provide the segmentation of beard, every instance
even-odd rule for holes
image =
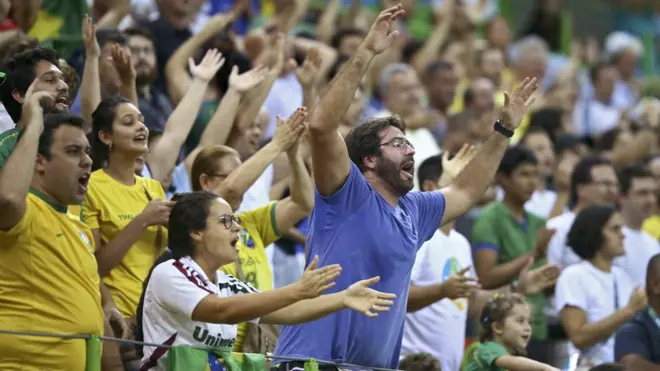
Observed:
[[[136,86],[140,87],[138,86],[150,85],[154,82],[155,82],[158,76],[157,69],[153,68],[146,72],[140,72],[136,74]]]
[[[398,164],[381,156],[374,172],[389,185],[398,196],[403,196],[413,189],[414,185],[414,169],[412,172],[413,178],[409,180],[401,178],[402,164]]]

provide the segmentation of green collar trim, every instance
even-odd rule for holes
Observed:
[[[65,205],[64,205],[54,202],[47,198],[48,197],[41,192],[31,187],[30,188],[29,193],[30,193],[36,196],[53,208],[56,211],[62,213],[66,213],[68,209],[69,208]]]

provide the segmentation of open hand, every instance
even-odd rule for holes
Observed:
[[[391,31],[392,26],[397,19],[405,14],[402,4],[397,4],[397,5],[384,10],[379,14],[368,33],[363,42],[364,47],[368,50],[376,54],[380,54],[389,48],[392,44],[401,34],[397,31]]]
[[[216,49],[212,49],[207,51],[205,55],[199,64],[195,66],[193,58],[189,58],[189,69],[191,73],[195,78],[200,80],[204,82],[208,82],[216,75],[217,71],[221,68],[225,61],[220,52]]]
[[[378,316],[378,312],[387,312],[393,304],[393,300],[396,298],[396,294],[384,293],[368,288],[372,285],[380,281],[380,277],[377,276],[372,278],[356,282],[347,289],[342,292],[344,298],[343,303],[346,308],[354,310],[372,318]]]
[[[296,110],[287,120],[285,120],[277,115],[277,121],[278,125],[273,136],[273,143],[276,144],[281,151],[286,152],[290,150],[298,141],[304,131],[307,118],[307,110],[304,106]]]
[[[341,266],[337,264],[327,266],[317,269],[319,257],[315,256],[313,260],[304,272],[301,278],[298,282],[298,293],[301,299],[309,299],[317,297],[327,290],[335,286],[334,280],[341,274]]]
[[[561,270],[557,265],[547,264],[535,269],[530,269],[534,263],[534,258],[529,258],[529,260],[519,275],[518,290],[521,294],[528,295],[534,294],[554,285],[559,277]]]
[[[474,290],[480,288],[477,279],[470,277],[466,277],[465,274],[471,269],[471,265],[462,269],[445,281],[442,285],[442,293],[445,298],[452,299],[464,298],[469,296]]]
[[[243,93],[249,91],[263,82],[267,74],[268,69],[263,66],[258,66],[251,69],[241,74],[238,73],[238,66],[233,66],[229,79],[229,85],[237,91]]]
[[[476,153],[476,146],[469,144],[464,144],[461,148],[455,155],[452,159],[449,159],[449,152],[445,151],[442,157],[442,167],[443,173],[447,173],[447,174],[452,180],[455,179],[472,160]]]
[[[295,72],[298,82],[304,87],[312,87],[318,80],[318,75],[319,71],[322,61],[318,48],[312,48],[307,51],[308,52],[302,65],[295,70]]]
[[[135,69],[131,60],[131,56],[130,52],[127,48],[117,44],[114,45],[112,45],[111,52],[111,59],[114,66],[119,75],[122,82],[133,82],[135,79],[136,73]]]
[[[500,116],[501,125],[510,130],[515,130],[520,124],[523,118],[532,106],[535,100],[534,93],[538,88],[538,84],[536,78],[525,78],[521,84],[514,91],[512,95],[505,91],[505,101]]]
[[[96,28],[93,24],[92,20],[89,15],[85,15],[83,23],[82,33],[85,50],[86,58],[97,58],[101,55],[100,47],[97,40],[96,33]]]

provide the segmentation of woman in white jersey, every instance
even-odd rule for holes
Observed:
[[[556,303],[562,324],[571,342],[570,347],[571,354],[579,354],[581,366],[596,366],[603,363],[614,361],[614,334],[621,325],[647,306],[647,298],[643,289],[634,287],[626,272],[612,264],[614,259],[625,254],[623,243],[624,236],[622,231],[623,221],[621,216],[613,205],[594,205],[583,209],[577,216],[567,236],[567,243],[578,256],[583,260],[564,269],[560,275],[556,288]]]
[[[229,204],[214,193],[205,191],[185,194],[177,199],[169,219],[169,247],[173,258],[156,266],[147,280],[138,311],[138,326],[135,337],[149,343],[172,345],[185,345],[212,350],[228,349],[233,346],[237,332],[237,324],[243,322],[260,322],[272,324],[294,324],[312,321],[345,308],[356,310],[370,317],[377,317],[377,312],[387,311],[392,304],[393,294],[380,293],[367,287],[379,281],[378,277],[357,282],[344,291],[319,296],[334,285],[334,280],[340,273],[341,267],[334,265],[316,269],[317,258],[310,264],[299,282],[282,288],[261,293],[250,285],[220,271],[218,267],[235,261],[238,253],[236,247],[240,220],[234,216]],[[166,370],[168,349],[145,346],[141,370]]]

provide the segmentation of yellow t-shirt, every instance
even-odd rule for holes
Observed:
[[[66,206],[53,203],[35,189],[27,197],[25,214],[11,230],[0,231],[0,329],[7,330],[41,332],[59,334],[87,334],[102,335],[104,324],[99,287],[98,267],[93,252],[93,239],[90,229],[77,218],[67,213]],[[0,335],[0,370],[64,370],[81,371],[85,369],[86,348],[84,339],[67,339],[6,335]]]
[[[642,226],[643,231],[649,234],[657,240],[660,240],[660,215],[653,215],[645,220]]]
[[[237,247],[239,251],[239,258],[246,281],[261,291],[273,290],[272,273],[265,251],[266,247],[280,238],[280,232],[277,227],[275,217],[275,210],[276,202],[271,202],[269,205],[252,210],[237,214],[241,221],[241,230]],[[242,351],[243,341],[245,330],[245,324],[241,323],[238,327],[238,331],[234,348],[235,353]],[[221,267],[222,271],[233,276],[238,277],[235,264],[233,263]]]
[[[115,238],[147,205],[151,199],[166,199],[162,186],[155,180],[135,176],[135,185],[127,186],[116,181],[108,175],[101,169],[92,173],[88,186],[88,191],[83,204],[83,220],[91,230],[99,229],[102,243],[107,243]],[[128,251],[118,265],[113,268],[103,281],[111,293],[117,307],[122,314],[127,317],[135,315],[141,294],[143,282],[146,278],[150,269],[167,244],[167,229],[161,226],[162,234],[161,246],[156,246],[158,226],[151,226],[142,233],[141,237]]]

